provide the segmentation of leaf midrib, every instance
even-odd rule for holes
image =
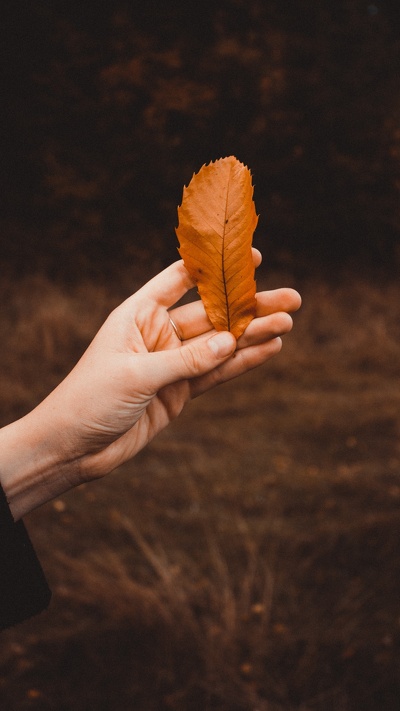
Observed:
[[[225,274],[225,242],[226,226],[229,218],[227,216],[228,211],[229,193],[230,184],[231,178],[232,164],[230,164],[229,169],[229,175],[227,183],[226,199],[225,206],[223,226],[222,245],[222,262],[221,266],[226,309],[227,319],[227,330],[230,331],[231,323],[228,294],[227,285]]]

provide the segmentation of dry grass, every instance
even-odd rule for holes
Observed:
[[[118,474],[74,492],[32,514],[27,521],[55,592],[50,612],[4,634],[0,658],[0,700],[6,709],[103,710],[158,709],[240,711],[395,711],[400,693],[399,516],[400,486],[399,410],[400,348],[398,308],[400,287],[393,283],[377,286],[358,279],[335,285],[319,283],[302,285],[304,304],[280,357],[263,368],[194,402],[183,417]],[[33,405],[70,368],[118,296],[93,283],[66,291],[40,277],[16,285],[2,284],[2,383],[2,421],[17,415]],[[271,283],[281,281],[281,275],[271,275]]]

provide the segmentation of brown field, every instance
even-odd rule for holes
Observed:
[[[262,368],[194,402],[177,421],[133,461],[108,478],[80,488],[32,513],[26,521],[55,594],[49,612],[2,634],[0,649],[0,708],[9,711],[213,711],[396,711],[400,696],[400,451],[399,428],[400,380],[400,285],[347,278],[333,286],[318,280],[299,283],[278,272],[269,277],[268,285],[292,284],[301,290],[304,302],[280,356]],[[68,289],[37,275],[18,284],[3,278],[1,285],[1,420],[3,424],[33,406],[67,373],[113,304],[123,295],[91,282]]]

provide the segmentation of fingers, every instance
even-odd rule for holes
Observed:
[[[262,329],[264,325],[254,323],[260,318],[275,314],[282,312],[294,312],[301,306],[301,298],[297,291],[287,288],[282,288],[271,291],[267,291],[261,292],[256,295],[257,302],[256,313],[256,318],[250,324],[246,330]],[[182,340],[186,340],[197,336],[212,330],[212,325],[207,316],[201,299],[196,301],[176,308],[170,311],[171,317],[176,325]],[[279,335],[287,332],[291,329],[292,321],[286,320],[286,324],[291,324],[288,330],[285,325],[282,331],[278,330],[274,335]]]
[[[251,346],[258,345],[264,342],[285,334],[289,333],[293,326],[293,321],[290,315],[284,311],[280,313],[274,313],[270,315],[253,319],[253,320],[239,339],[237,347],[239,350]]]
[[[260,365],[279,353],[282,347],[282,341],[281,337],[292,329],[293,323],[291,316],[285,312],[280,312],[257,318],[252,321],[237,342],[237,349],[234,355],[213,371],[195,379],[190,383],[191,397],[196,397],[219,384],[232,379]]]
[[[281,336],[292,329],[292,320],[289,314],[284,312],[254,319],[237,343],[230,332],[221,332],[194,338],[183,343],[180,348],[155,352],[151,354],[152,360],[147,362],[145,367],[149,366],[148,378],[153,392],[166,385],[180,380],[189,379],[191,392],[194,397],[217,384],[233,378],[261,364],[279,352],[282,346]]]
[[[290,313],[298,310],[301,305],[301,297],[299,293],[293,289],[289,288],[280,288],[273,290],[260,292],[256,294],[257,305],[256,316],[263,316],[277,312],[284,311]]]
[[[213,329],[212,325],[208,318],[201,300],[198,300],[174,309],[170,311],[170,315],[176,325],[182,340],[187,340],[196,337]]]
[[[261,365],[274,356],[279,353],[282,347],[282,339],[278,337],[261,344],[249,347],[236,351],[233,357],[230,358],[212,371],[194,379],[190,383],[190,392],[192,399],[202,394],[220,384],[235,378]]]
[[[187,291],[195,286],[184,265],[183,260],[178,260],[154,277],[141,288],[136,294],[150,298],[161,306],[169,308],[179,301]],[[259,266],[262,260],[261,252],[253,247],[252,254],[255,267]]]
[[[256,268],[261,265],[262,260],[262,256],[261,252],[257,249],[253,247],[252,248],[252,255],[255,268]]]
[[[138,304],[143,299],[151,301],[161,307],[171,309],[187,292],[195,286],[184,265],[183,260],[178,260],[154,277],[120,306],[128,313],[134,303]],[[171,311],[171,316],[176,324],[183,340],[197,336],[211,330],[212,326],[207,317],[200,301],[196,301]],[[278,289],[273,291],[267,291],[257,294],[257,317],[262,316],[278,311],[285,311],[289,312],[297,310],[302,302],[298,293],[292,289]],[[256,268],[260,265],[262,258],[261,252],[252,247],[253,260]]]
[[[151,396],[167,385],[200,376],[216,368],[234,353],[236,346],[236,340],[231,333],[224,331],[188,342],[177,348],[166,350],[155,351],[144,356],[140,354],[133,354],[132,361],[132,366],[135,372],[140,372],[142,387],[146,392],[146,396]]]
[[[195,286],[184,265],[183,260],[178,260],[154,277],[133,295],[131,299],[143,296],[156,302],[157,304],[166,308],[170,308],[182,298],[188,290]],[[256,268],[261,264],[262,256],[258,249],[252,248],[252,253],[254,264]]]
[[[133,295],[128,301],[143,297],[152,301],[165,308],[169,308],[179,301],[185,294],[190,289],[194,287],[194,283],[185,268],[182,259],[175,262],[154,277]]]

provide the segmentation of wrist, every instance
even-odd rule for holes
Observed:
[[[74,486],[74,475],[77,465],[64,457],[63,453],[62,438],[55,422],[49,423],[48,418],[41,418],[40,407],[18,420],[0,429],[0,482],[8,501],[14,520],[17,520],[33,509],[63,493]]]

